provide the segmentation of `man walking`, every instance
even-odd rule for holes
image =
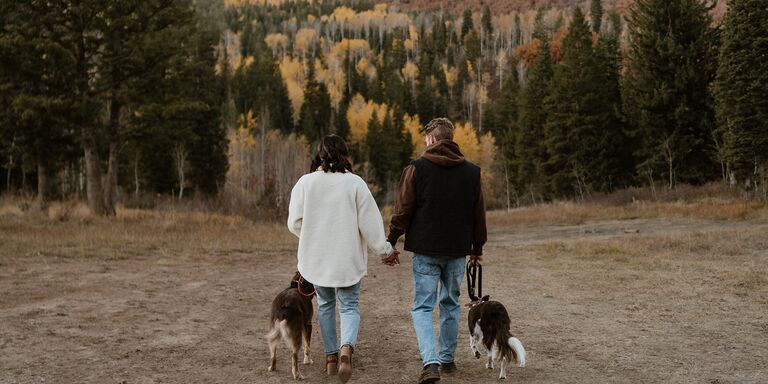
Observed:
[[[456,348],[460,313],[459,293],[465,266],[465,258],[469,254],[472,262],[479,264],[482,260],[482,248],[487,240],[484,203],[481,185],[481,171],[478,166],[466,160],[453,139],[454,127],[450,120],[443,118],[435,118],[422,129],[427,147],[422,156],[410,163],[404,170],[397,189],[396,206],[391,220],[388,240],[394,247],[399,237],[405,233],[405,249],[413,252],[414,302],[412,309],[412,317],[423,365],[419,383],[433,383],[440,380],[440,375],[455,372],[454,353]],[[432,314],[439,296],[439,340],[435,333]],[[399,263],[396,254],[384,261],[390,265]]]

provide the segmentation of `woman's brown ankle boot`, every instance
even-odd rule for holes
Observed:
[[[352,374],[352,360],[353,348],[349,345],[345,345],[341,349],[340,354],[339,371],[338,370],[340,382],[345,384],[350,378]]]
[[[326,373],[328,376],[335,375],[338,373],[338,353],[333,353],[335,354],[330,354],[326,355]]]

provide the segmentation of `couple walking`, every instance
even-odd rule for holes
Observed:
[[[405,233],[405,249],[414,253],[413,262],[414,301],[411,313],[423,365],[418,383],[432,383],[440,380],[440,373],[448,374],[455,371],[454,354],[456,348],[460,314],[459,293],[467,254],[475,264],[482,262],[482,248],[486,240],[485,214],[479,167],[465,159],[453,138],[454,125],[448,119],[438,118],[429,122],[422,130],[427,147],[422,155],[405,168],[397,188],[396,205],[389,229],[389,236],[385,235],[381,214],[365,181],[352,173],[347,146],[339,136],[330,135],[323,138],[312,164],[310,173],[302,177],[293,188],[290,201],[288,227],[299,238],[298,271],[315,285],[318,299],[318,315],[326,358],[326,372],[335,375],[337,367],[340,380],[345,383],[352,374],[352,358],[360,325],[359,298],[361,280],[366,273],[368,249],[381,256],[384,263],[391,266],[399,264],[398,239]],[[437,337],[433,324],[432,312],[439,301],[439,332]],[[338,301],[341,329],[341,343],[336,337],[336,309]]]

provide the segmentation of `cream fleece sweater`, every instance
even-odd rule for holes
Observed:
[[[358,283],[367,273],[367,248],[382,257],[390,255],[393,250],[391,244],[387,242],[381,214],[373,197],[364,180],[353,173],[334,173],[319,170],[301,177],[292,190],[289,207],[288,229],[299,238],[298,257],[298,271],[309,281],[322,287],[347,287]]]

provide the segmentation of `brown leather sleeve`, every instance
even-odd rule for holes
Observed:
[[[415,167],[412,165],[408,165],[403,172],[399,183],[397,187],[395,201],[395,207],[390,221],[388,241],[394,247],[398,241],[399,237],[403,235],[409,227],[413,213],[415,209],[416,200],[415,181]]]
[[[487,236],[486,217],[484,199],[481,180],[478,183],[478,196],[475,203],[473,219],[472,248],[471,255],[483,255],[483,246],[487,240]]]

